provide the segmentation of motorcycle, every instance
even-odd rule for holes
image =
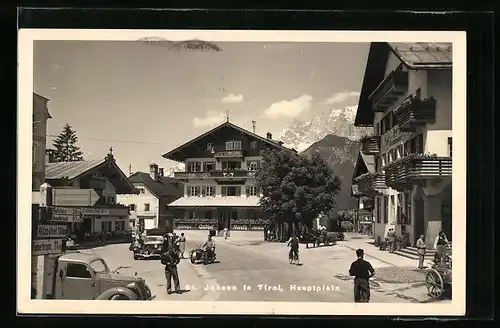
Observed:
[[[214,262],[216,258],[215,249],[211,251],[209,251],[201,246],[197,246],[195,249],[191,250],[190,255],[189,257],[192,264],[199,262],[203,263],[205,265],[209,264]]]

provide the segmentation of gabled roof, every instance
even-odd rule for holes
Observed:
[[[360,151],[359,151],[357,160],[356,161],[355,168],[353,173],[352,180],[364,173],[375,173],[375,159],[374,155],[368,155],[364,154]]]
[[[227,121],[218,126],[189,141],[181,145],[167,153],[162,155],[164,158],[176,161],[178,161],[179,156],[177,156],[180,151],[184,148],[188,146],[197,141],[198,141],[222,128],[227,127],[233,128],[239,132],[246,134],[279,149],[284,149],[291,150],[281,145],[278,141],[265,138],[240,127]]]
[[[452,43],[397,43],[373,42],[370,46],[364,77],[358,104],[357,112],[354,125],[358,127],[373,126],[374,114],[371,101],[368,97],[383,80],[385,75],[386,64],[391,53],[393,53],[408,69],[412,70],[425,69],[423,70],[438,69],[452,69]]]
[[[94,170],[101,170],[103,173],[115,187],[118,194],[133,194],[137,192],[133,185],[116,163],[112,155],[108,155],[105,159],[99,160],[90,160],[67,162],[46,163],[45,180],[49,181],[63,180],[68,183],[77,178]]]
[[[136,172],[128,178],[134,184],[143,184],[147,188],[154,194],[159,198],[163,198],[173,196],[177,198],[184,196],[184,185],[176,179],[168,177],[159,177],[157,181],[152,179],[149,173],[140,172]]]

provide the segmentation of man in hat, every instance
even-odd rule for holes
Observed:
[[[177,250],[176,250],[174,245],[170,245],[166,252],[162,254],[161,258],[161,262],[165,267],[165,275],[167,282],[167,293],[169,294],[176,293],[180,293],[180,284],[178,272],[177,267],[180,261],[179,255]],[[172,293],[172,279],[174,283],[174,290]]]

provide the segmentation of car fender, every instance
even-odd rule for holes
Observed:
[[[101,294],[95,299],[98,300],[110,300],[112,296],[117,295],[122,295],[126,296],[131,300],[136,300],[138,299],[138,295],[136,293],[129,289],[125,287],[114,287],[107,290]]]

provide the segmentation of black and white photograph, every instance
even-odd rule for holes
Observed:
[[[27,171],[31,160],[32,179],[26,174],[18,174],[18,311],[24,313],[75,313],[76,304],[86,304],[76,313],[196,314],[391,315],[461,315],[465,313],[466,185],[466,107],[465,32],[344,31],[92,30],[19,30],[19,107],[18,172]]]

